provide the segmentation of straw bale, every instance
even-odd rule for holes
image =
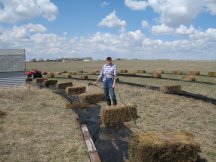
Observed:
[[[48,72],[47,74],[47,78],[54,78],[55,77],[54,73]]]
[[[160,87],[160,91],[161,91],[168,94],[180,94],[182,92],[182,88],[181,85],[163,85]]]
[[[61,75],[63,73],[59,72],[55,72],[56,75]]]
[[[46,80],[48,79],[46,78],[36,78],[36,83],[42,83]]]
[[[125,69],[126,70],[121,70],[118,72],[123,73],[127,73],[129,71]]]
[[[83,93],[79,95],[79,100],[81,103],[85,103],[94,104],[99,102],[103,100],[104,100],[104,94],[101,92],[97,92],[93,93]]]
[[[0,111],[0,117],[3,117],[7,115],[7,113],[2,111]]]
[[[68,109],[73,109],[82,108],[89,107],[89,104],[85,103],[80,103],[77,102],[73,103],[66,103],[65,108]]]
[[[88,75],[81,75],[80,74],[79,79],[85,80],[86,79],[88,79]]]
[[[181,70],[175,70],[171,72],[176,75],[180,75],[183,74]]]
[[[34,80],[31,78],[26,78],[26,82],[30,82]]]
[[[157,71],[154,71],[153,73],[153,77],[157,78],[161,78],[161,73]]]
[[[68,87],[72,87],[73,85],[73,83],[71,82],[65,82],[61,83],[58,83],[57,85],[57,89],[66,89]]]
[[[98,73],[95,71],[93,71],[88,73],[91,75],[96,75]]]
[[[66,78],[72,78],[72,75],[68,73],[63,73],[63,77]]]
[[[102,109],[101,116],[101,121],[103,125],[114,125],[118,123],[128,122],[129,121],[134,120],[138,118],[137,111],[137,109],[135,105],[116,105],[116,106],[106,107]]]
[[[200,75],[200,71],[190,71],[189,74],[192,75]]]
[[[156,69],[158,70],[154,70],[159,73],[164,74],[164,70],[160,69]]]
[[[46,80],[44,85],[47,87],[48,87],[52,85],[56,85],[58,82],[58,80]]]
[[[180,132],[160,133],[162,134],[151,132],[147,132],[149,133],[133,133],[131,136],[129,143],[128,150],[129,158],[129,162],[194,162],[198,159],[198,154],[201,150],[199,144],[195,142],[193,135],[185,132]]]
[[[138,70],[135,72],[140,73],[145,73],[147,71],[143,70]]]
[[[67,71],[63,71],[60,73],[69,73]]]
[[[65,90],[66,94],[71,95],[85,93],[86,91],[86,87],[84,86],[78,86],[76,87],[67,87]]]
[[[47,75],[47,72],[43,72],[43,75]]]
[[[208,72],[208,76],[212,77],[216,77],[216,72]]]
[[[188,76],[183,76],[182,80],[183,79],[185,81],[196,81],[196,77],[195,76],[187,75]]]
[[[83,73],[85,71],[81,70],[78,70],[77,73]]]

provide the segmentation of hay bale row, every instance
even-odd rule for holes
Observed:
[[[79,95],[79,99],[80,103],[84,103],[93,104],[97,103],[103,100],[104,100],[104,94],[101,92],[98,92],[94,93],[83,93]]]
[[[160,91],[167,94],[180,94],[182,92],[182,88],[181,85],[163,85],[160,87]]]
[[[44,83],[45,80],[47,80],[47,78],[36,78],[36,83]]]
[[[118,72],[123,73],[128,73],[128,70],[121,70]]]
[[[60,73],[69,73],[67,71],[63,71]]]
[[[73,85],[73,83],[71,82],[66,82],[62,83],[58,83],[57,85],[57,89],[66,89],[68,87],[72,87]]]
[[[82,70],[78,70],[77,73],[84,73],[84,71]]]
[[[68,87],[65,89],[65,93],[69,95],[81,94],[86,92],[86,87],[84,86],[78,86],[76,87]]]
[[[200,71],[190,71],[189,74],[192,75],[200,75]]]
[[[208,72],[208,76],[212,77],[216,77],[216,72]]]
[[[85,80],[86,79],[88,79],[88,75],[81,75],[80,74],[79,79]]]
[[[138,118],[137,111],[137,109],[135,105],[117,105],[110,108],[111,107],[106,107],[102,109],[101,116],[101,121],[103,125],[114,125],[118,123],[128,122],[129,121],[134,120]]]
[[[47,73],[47,78],[54,78],[55,76],[55,74],[50,72]]]
[[[62,73],[60,72],[55,72],[56,75],[62,75]]]
[[[135,72],[140,73],[145,73],[147,71],[143,70],[138,70]]]
[[[184,73],[180,70],[175,70],[171,72],[176,75],[180,75]]]
[[[179,132],[165,133],[160,134],[152,132],[148,132],[150,133],[133,133],[130,139],[129,144],[128,155],[129,153],[129,162],[193,162],[197,161],[198,156],[198,152],[201,152],[200,145],[196,143],[192,135],[188,133],[183,132]]]
[[[153,77],[157,78],[161,78],[161,73],[157,71],[154,71],[152,75]]]
[[[58,80],[45,80],[44,85],[47,87],[55,85],[58,83]]]
[[[182,80],[183,79],[185,81],[196,81],[196,77],[194,76],[186,75],[188,76],[183,76]]]

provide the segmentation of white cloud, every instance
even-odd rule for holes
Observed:
[[[148,5],[148,2],[145,0],[124,0],[126,6],[133,10],[145,10]]]
[[[100,5],[100,7],[104,7],[110,5],[110,3],[106,1],[103,1]]]
[[[152,26],[152,27],[151,31],[156,34],[169,34],[173,33],[174,29],[164,24],[162,24],[160,25]]]
[[[196,29],[191,25],[188,29],[188,27],[184,25],[180,25],[176,30],[176,33],[179,34],[186,35],[190,35],[194,33],[195,31],[196,33]]]
[[[189,23],[194,19],[204,10],[203,5],[204,5],[203,0],[180,0],[182,1],[176,0],[148,0],[150,6],[153,8],[154,12],[156,12],[160,14],[160,23],[162,23],[171,26],[177,26],[181,24]]]
[[[214,0],[205,0],[207,4],[206,3],[207,9],[212,15],[216,15],[216,1]]]
[[[49,0],[9,0],[11,1],[6,0],[2,0],[0,3],[1,4],[0,15],[0,22],[9,23],[13,24],[14,23],[24,20],[29,19],[31,19],[38,16],[42,16],[43,17],[49,21],[55,20],[58,12],[58,8]]]
[[[115,59],[116,57],[147,59],[185,59],[216,59],[215,51],[216,33],[216,28],[210,28],[205,31],[199,31],[192,26],[188,27],[182,25],[177,30],[173,30],[173,33],[188,34],[182,39],[178,40],[164,41],[160,39],[147,38],[144,33],[139,30],[124,32],[118,34],[102,33],[98,32],[92,35],[80,37],[70,37],[67,35],[60,35],[44,32],[46,30],[36,30],[35,28],[41,25],[37,24],[26,24],[28,25],[16,26],[10,29],[1,29],[0,40],[0,48],[23,48],[27,49],[27,57],[30,58],[36,57],[37,58],[47,58],[70,57],[82,57],[91,56],[95,58],[104,58],[108,55],[106,54],[113,55]]]
[[[149,25],[148,21],[144,20],[143,21],[142,19],[141,24],[143,28],[148,28],[149,26]]]
[[[121,20],[120,18],[116,16],[116,11],[114,11],[112,12],[104,18],[99,23],[98,25],[101,26],[105,26],[110,28],[117,27],[124,28],[126,26],[126,22],[125,20]]]

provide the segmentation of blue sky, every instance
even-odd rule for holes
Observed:
[[[104,59],[107,55],[117,58],[126,58],[130,59],[134,58],[143,59],[165,59],[188,60],[216,60],[216,0],[119,0],[44,0],[0,0],[0,48],[26,48],[27,59],[38,58],[51,59],[65,57],[86,57],[90,56],[96,59]]]

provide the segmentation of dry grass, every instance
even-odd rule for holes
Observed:
[[[61,97],[45,89],[39,89],[32,87],[18,87],[20,88],[8,89],[0,89],[0,103],[1,111],[8,113],[4,118],[0,118],[0,161],[4,162],[19,161],[39,161],[43,162],[48,161],[76,161],[78,162],[89,161],[87,154],[86,149],[78,123],[75,122],[76,115],[72,111],[64,109],[66,101]]]
[[[191,81],[195,82],[196,81],[196,77],[195,76],[187,75],[188,76],[184,76],[181,78],[185,81]]]
[[[212,77],[216,77],[216,72],[208,72],[208,76]]]

